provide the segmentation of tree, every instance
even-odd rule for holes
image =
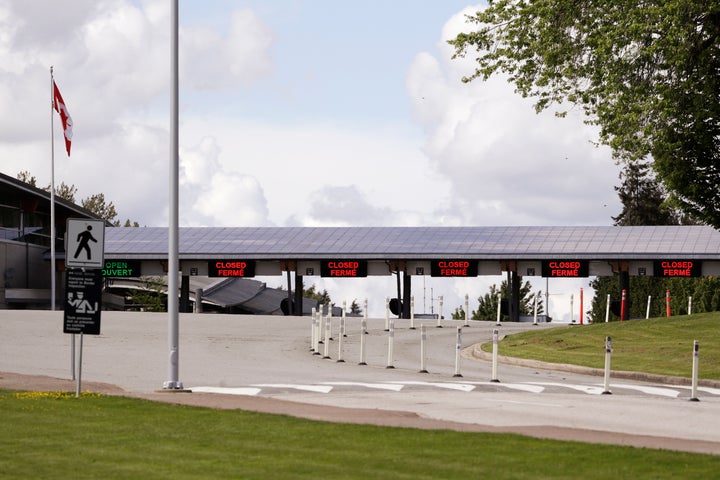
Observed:
[[[82,207],[96,214],[101,218],[111,222],[116,226],[120,226],[119,221],[115,220],[117,216],[117,212],[113,203],[111,202],[107,203],[103,193],[97,193],[81,201]]]
[[[622,205],[622,211],[617,217],[612,217],[615,225],[626,226],[653,225],[674,225],[691,222],[692,219],[682,218],[667,202],[661,186],[655,180],[646,163],[635,162],[627,165],[620,175],[622,181],[621,186],[615,188],[619,195]],[[714,302],[706,287],[709,283],[703,279],[667,279],[655,277],[629,277],[629,290],[631,294],[628,313],[629,317],[644,318],[647,313],[647,298],[651,299],[650,316],[664,315],[665,290],[670,290],[673,297],[690,295],[698,298],[701,304],[695,311],[712,311]],[[621,301],[621,292],[618,288],[618,279],[614,277],[599,277],[592,280],[590,284],[595,293],[589,314],[596,321],[604,318],[608,293],[612,301]],[[679,311],[688,310],[686,306],[678,305]],[[612,315],[613,320],[618,317]]]
[[[81,206],[105,220],[112,222],[113,226],[120,227],[122,222],[116,220],[117,212],[112,202],[107,203],[103,193],[98,193],[81,200]],[[55,194],[59,197],[73,203],[76,202],[75,197],[77,193],[77,187],[74,185],[68,185],[63,182],[60,185],[55,187]],[[36,178],[26,171],[22,171],[17,174],[18,179],[32,186],[36,186],[37,182]],[[123,226],[128,227],[140,227],[137,221],[132,222],[127,218]],[[48,185],[43,190],[50,191],[52,185]]]
[[[495,284],[490,287],[490,291],[483,296],[478,298],[478,309],[471,312],[471,319],[476,320],[496,320],[497,316],[498,298],[498,293],[501,298],[507,299],[507,280],[502,280],[499,290]],[[534,304],[535,292],[533,294],[531,284],[527,281],[520,287],[520,315],[531,315],[534,311]],[[541,292],[537,292],[538,298],[538,314],[543,313],[543,303],[540,297]],[[508,318],[504,314],[502,318]]]
[[[471,51],[477,52],[475,72],[462,79],[467,82],[501,73],[506,74],[522,96],[536,98],[535,109],[540,111],[555,105],[577,105],[586,115],[589,123],[599,125],[599,141],[610,146],[617,160],[632,162],[652,157],[657,177],[684,211],[713,226],[720,227],[720,171],[718,141],[720,136],[720,83],[717,73],[720,69],[720,4],[700,0],[651,0],[647,2],[619,2],[615,0],[499,0],[490,3],[488,8],[468,17],[468,22],[476,24],[478,30],[460,34],[450,42],[455,48],[454,57],[463,57]]]
[[[308,288],[303,290],[303,298],[310,298],[318,301],[320,305],[332,304],[330,296],[326,289],[321,292],[316,291],[316,287],[315,283]]]
[[[17,179],[30,185],[34,187],[38,186],[37,185],[37,181],[36,177],[32,176],[28,171],[22,171],[17,174]]]
[[[356,299],[353,299],[350,306],[350,313],[356,315],[361,315],[363,311],[358,304]]]
[[[666,195],[661,187],[650,174],[648,162],[637,161],[627,164],[619,176],[622,182],[620,187],[615,187],[622,204],[622,212],[617,216],[612,218],[615,226],[662,225],[671,225],[679,223],[678,215],[666,202]]]

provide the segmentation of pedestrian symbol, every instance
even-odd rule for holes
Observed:
[[[73,258],[77,259],[82,251],[80,250],[85,250],[87,256],[87,260],[91,260],[91,249],[88,243],[91,241],[97,243],[97,241],[92,235],[92,225],[88,225],[85,230],[77,235],[78,246],[73,257]]]
[[[67,232],[65,254],[65,262],[67,267],[96,268],[103,268],[104,246],[104,221],[100,220],[72,219],[68,219],[67,224]]]

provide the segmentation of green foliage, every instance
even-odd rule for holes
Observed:
[[[320,305],[325,305],[332,304],[330,296],[326,289],[321,292],[317,291],[315,283],[308,288],[303,290],[303,298],[310,298],[318,301]]]
[[[151,312],[166,312],[164,288],[165,284],[163,278],[157,277],[141,277],[143,284],[143,288],[132,290],[130,297],[133,307],[133,309]]]
[[[34,187],[37,187],[37,181],[36,177],[31,175],[28,171],[20,171],[17,175],[17,179],[30,185]]]
[[[610,146],[617,159],[631,162],[652,157],[658,177],[684,211],[711,225],[720,226],[720,174],[717,141],[720,136],[720,94],[720,5],[706,0],[676,0],[641,2],[606,0],[553,0],[529,1],[499,0],[491,3],[486,9],[468,17],[468,22],[476,25],[476,30],[460,34],[449,42],[456,48],[455,57],[475,52],[477,64],[475,71],[462,80],[485,79],[499,73],[505,74],[521,96],[536,98],[535,109],[540,111],[556,105],[563,109],[569,104],[582,108],[589,122],[600,126],[600,141]]]
[[[694,315],[678,315],[668,318],[654,318],[621,322],[599,323],[583,326],[571,326],[529,331],[507,336],[500,342],[499,349],[501,355],[539,360],[554,363],[578,365],[603,369],[605,337],[611,336],[613,349],[612,368],[619,371],[632,371],[689,378],[691,376],[693,345],[694,340],[699,340],[702,360],[699,377],[705,379],[720,380],[720,339],[718,333],[720,322],[720,313],[692,314]],[[482,349],[487,352],[492,351],[492,343],[482,344]]]
[[[471,318],[474,320],[487,320],[496,321],[497,317],[498,297],[498,293],[504,299],[508,299],[507,281],[503,280],[499,289],[496,285],[492,285],[489,292],[478,298],[479,305],[477,310],[471,312]],[[533,293],[530,283],[526,281],[520,288],[520,315],[532,315],[534,311],[534,305],[535,293]],[[538,314],[543,314],[543,302],[540,296],[541,292],[537,292],[538,298]],[[508,315],[502,315],[500,320],[507,320]]]
[[[350,306],[350,313],[358,315],[362,314],[363,311],[358,304],[356,299],[353,299],[353,300]]]
[[[111,202],[106,202],[104,195],[105,194],[99,193],[91,196],[81,201],[82,207],[96,214],[101,218],[114,223],[115,227],[120,225],[119,221],[115,220],[117,216],[117,212],[113,203]]]
[[[236,410],[222,410],[157,403],[125,397],[85,396],[79,399],[17,396],[14,392],[0,391],[0,409],[3,413],[3,428],[0,434],[0,461],[3,479],[52,478],[94,479],[146,478],[179,480],[203,478],[222,479],[397,479],[446,480],[476,478],[531,480],[582,478],[586,480],[617,478],[650,479],[713,478],[720,467],[720,457],[672,451],[539,439],[510,434],[477,433],[330,423]]]

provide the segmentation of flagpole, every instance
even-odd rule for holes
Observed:
[[[53,111],[54,107],[54,89],[53,66],[50,66],[50,81],[51,103],[50,107],[51,131],[51,174],[50,197],[50,235],[51,257],[51,310],[55,312],[56,306],[56,253],[55,238],[56,234],[55,221],[55,193],[54,170],[54,115]]]
[[[168,239],[168,284],[167,297],[168,313],[169,379],[163,385],[163,389],[182,390],[183,386],[179,379],[179,319],[178,286],[179,260],[179,208],[178,204],[179,174],[179,105],[178,30],[178,0],[172,0],[171,4],[171,78],[170,153],[170,167]]]

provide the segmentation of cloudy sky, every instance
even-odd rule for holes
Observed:
[[[180,0],[180,222],[182,226],[609,225],[621,209],[615,191],[619,171],[607,149],[593,145],[597,133],[574,111],[561,120],[549,112],[539,115],[501,79],[464,85],[459,79],[473,70],[472,58],[454,60],[446,40],[467,27],[463,15],[483,7],[456,0],[369,0],[359,3],[324,0]],[[170,0],[0,0],[0,152],[3,173],[13,176],[26,169],[44,186],[50,183],[50,65],[75,124],[71,158],[65,155],[59,121],[55,120],[55,181],[76,185],[79,199],[101,192],[116,205],[121,222],[128,218],[147,226],[167,226],[169,151]],[[467,290],[474,299],[499,278],[439,283],[415,280],[416,298],[425,282],[426,309],[430,310],[430,292],[446,295],[446,305],[459,306]],[[394,278],[371,282],[310,280],[329,290],[336,303],[368,295],[383,298],[393,294]],[[579,287],[566,281],[553,281],[550,313],[562,317],[568,295]]]

